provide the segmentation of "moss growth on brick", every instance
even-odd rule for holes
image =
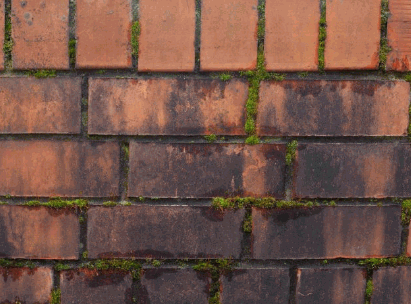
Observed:
[[[401,202],[402,208],[401,217],[402,225],[404,226],[408,226],[410,222],[411,214],[411,199],[406,199],[408,200],[404,200]]]
[[[82,267],[94,270],[115,270],[119,271],[130,272],[134,280],[136,280],[140,278],[141,269],[142,267],[141,263],[135,260],[123,259],[104,259],[100,260],[94,260],[82,265]]]
[[[246,212],[243,223],[242,227],[244,232],[247,233],[251,233],[252,231],[252,214],[251,209],[248,209]]]
[[[307,201],[309,202],[279,200],[271,197],[260,198],[248,197],[235,197],[231,198],[215,197],[212,202],[212,207],[217,210],[234,209],[239,209],[252,207],[263,208],[291,209],[294,208],[309,208],[316,207],[320,205],[317,201]]]
[[[324,72],[325,64],[324,57],[325,47],[325,43],[327,35],[326,26],[327,28],[326,21],[326,2],[325,0],[321,0],[321,13],[320,22],[319,37],[318,58],[318,69],[320,72]]]
[[[84,251],[82,254],[82,258],[85,259],[89,258],[88,257],[88,251]]]
[[[214,134],[209,134],[211,135],[207,135],[203,137],[210,143],[212,143],[216,141],[217,140],[217,136]]]
[[[27,77],[28,76],[33,76],[36,78],[52,78],[57,76],[56,74],[56,70],[30,70],[25,73]]]
[[[286,164],[287,166],[291,166],[294,160],[295,160],[297,147],[298,147],[298,142],[295,140],[294,140],[287,144],[286,153]]]
[[[387,266],[393,267],[411,265],[411,258],[403,255],[402,255],[398,257],[388,258],[371,258],[359,261],[358,264],[361,266],[366,266],[368,270],[369,269],[373,269],[372,270]]]
[[[59,289],[53,289],[51,293],[51,304],[60,304],[61,302],[61,290]]]
[[[306,78],[308,76],[308,72],[299,72],[298,75],[300,78]]]
[[[59,262],[54,265],[54,270],[60,272],[60,271],[69,270],[73,268],[69,265],[64,263]]]
[[[365,299],[365,304],[370,303],[371,298],[373,291],[373,287],[374,289],[372,279],[368,279],[366,284]]]
[[[381,36],[380,40],[379,61],[379,68],[380,70],[385,71],[385,67],[387,59],[387,56],[391,49],[388,44],[387,35],[387,23],[389,15],[389,9],[388,0],[382,0],[381,5]]]
[[[137,21],[135,21],[132,26],[131,31],[131,39],[132,55],[136,58],[138,58],[139,50],[139,38],[141,31],[140,23]]]
[[[0,259],[0,267],[7,268],[18,268],[27,267],[31,269],[33,269],[37,267],[35,263],[33,261],[29,260],[14,260],[4,259]]]
[[[227,81],[231,79],[232,79],[232,75],[228,72],[223,73],[219,74],[219,79],[222,81]]]
[[[69,42],[69,57],[70,65],[75,66],[76,58],[76,39],[70,39]]]
[[[259,144],[260,143],[260,139],[255,135],[252,135],[248,137],[245,142],[246,144],[251,145]]]
[[[11,1],[6,1],[5,4],[5,32],[3,48],[4,56],[4,67],[6,71],[8,71],[12,69],[12,50],[14,42],[12,38],[12,33],[11,12]]]
[[[88,209],[88,201],[87,201],[83,199],[67,200],[63,200],[60,198],[52,198],[47,202],[42,202],[34,200],[25,203],[22,205],[29,206],[42,206],[50,208],[58,209],[67,208],[77,209],[84,210]]]
[[[106,207],[114,207],[119,205],[117,202],[109,201],[105,202],[103,202],[103,206]]]

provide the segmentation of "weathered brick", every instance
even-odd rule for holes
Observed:
[[[406,82],[394,81],[327,81],[322,80],[308,81],[302,81],[290,80],[279,82],[262,82],[260,92],[260,100],[258,105],[257,124],[257,134],[264,136],[403,136],[407,135],[410,85]]]
[[[141,284],[139,294],[140,303],[160,304],[161,303],[193,303],[204,304],[208,303],[208,298],[210,278],[203,273],[195,271],[191,269],[177,269],[169,268],[167,269],[148,269],[144,270],[144,274],[141,279]]]
[[[85,304],[114,304],[133,303],[132,286],[132,280],[131,275],[124,272],[108,270],[102,271],[83,269],[75,270],[64,271],[60,273],[61,303],[64,304],[72,303]]]
[[[289,269],[285,268],[247,268],[245,269],[237,269],[224,275],[220,278],[221,282],[220,289],[220,299],[222,304],[253,303],[288,303],[289,299],[289,283],[290,285]]]
[[[241,225],[244,215],[244,210],[220,212],[210,207],[166,206],[154,206],[140,205],[131,207],[117,207],[113,208],[97,207],[91,208],[88,213],[87,246],[90,258],[128,257],[149,258],[203,258],[230,257],[239,258],[241,251],[241,243],[243,235]]]
[[[69,21],[69,0],[55,0],[51,1],[43,0],[32,0],[28,1],[22,0],[17,1],[13,0],[11,17],[13,45],[12,64],[14,69],[69,69],[68,45],[69,31],[68,25]]]
[[[76,32],[77,36],[76,65],[77,68],[132,68],[130,39],[131,35],[131,0],[80,0],[76,2],[77,8]]]
[[[284,191],[285,161],[285,146],[280,144],[265,144],[252,146],[241,144],[163,144],[130,142],[130,151],[129,197],[196,197],[205,198],[219,196],[237,195],[248,196],[273,196],[278,198],[283,197]]]
[[[42,267],[31,269],[25,267],[21,268],[0,268],[0,303],[25,303],[29,304],[36,303],[50,303],[50,296],[53,285],[53,277],[52,270],[46,267]]]
[[[248,96],[248,84],[241,80],[234,80],[227,82],[216,80],[153,79],[147,80],[94,78],[90,80],[89,105],[89,133],[93,134],[160,135],[204,135],[208,134],[225,135],[245,135],[244,127],[245,119],[244,107]]]
[[[409,144],[378,143],[362,143],[330,144],[307,144],[299,145],[297,152],[297,161],[295,165],[294,184],[294,197],[352,198],[373,197],[379,198],[386,197],[411,197],[411,169],[409,165],[411,161],[411,148]]]
[[[282,210],[278,209],[267,210],[253,208],[252,212],[253,222],[253,235],[252,256],[256,259],[317,259],[350,258],[384,257],[398,255],[400,251],[401,237],[401,228],[400,217],[401,209],[399,205],[381,207],[373,206],[349,206],[327,207],[316,207],[309,209]]]
[[[139,39],[138,71],[169,71],[190,72],[194,70],[195,58],[195,2],[182,0],[142,0],[139,2],[141,33]]]
[[[63,78],[38,79],[31,77],[11,77],[9,78],[0,78],[0,111],[2,115],[0,122],[0,133],[6,134],[43,133],[75,134],[80,133],[81,121],[81,115],[80,111],[81,103],[81,78]]]
[[[0,189],[0,195],[41,197],[50,196],[73,197],[110,197],[119,195],[119,156],[120,150],[118,144],[113,142],[79,142],[42,140],[14,141],[5,140],[0,142]]]
[[[289,1],[277,0],[272,1],[267,1],[266,5],[264,49],[267,70],[286,71],[314,71],[318,69],[318,44],[320,13],[320,8],[318,0],[293,0]]]
[[[380,24],[380,16],[381,0],[344,0],[346,1],[326,0],[326,7],[327,36],[325,43],[325,69],[377,69],[379,62]]]
[[[257,23],[258,19],[257,6],[257,0],[202,0],[201,24],[201,34],[200,67],[202,71],[233,70],[240,70],[253,69],[256,67],[257,55]]]
[[[364,302],[366,279],[366,270],[360,268],[348,266],[344,267],[340,267],[301,268],[297,269],[297,280],[296,303],[300,304],[317,303],[342,303],[363,304]]]
[[[411,282],[409,278],[411,277],[411,267],[403,266],[393,268],[389,267],[385,267],[374,270],[373,275],[373,285],[374,289],[371,298],[371,304],[411,303]]]

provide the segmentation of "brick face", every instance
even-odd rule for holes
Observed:
[[[378,269],[373,272],[373,284],[374,288],[373,293],[371,299],[371,304],[388,303],[411,303],[411,295],[410,290],[411,286],[409,278],[411,274],[411,267],[403,266],[393,268],[391,267],[386,267]]]

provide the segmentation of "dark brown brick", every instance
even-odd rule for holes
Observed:
[[[227,273],[221,277],[220,294],[220,299],[222,304],[255,303],[268,303],[277,304],[288,303],[289,299],[289,283],[290,285],[289,269],[285,268],[247,268],[245,269],[236,269],[232,272]]]
[[[411,303],[411,282],[409,278],[411,277],[411,267],[403,266],[393,268],[389,267],[380,268],[373,271],[373,293],[371,299],[371,304],[382,304]]]
[[[66,197],[114,197],[119,195],[119,156],[120,152],[119,145],[113,142],[82,142],[39,140],[16,141],[2,140],[0,144],[0,195],[39,197],[57,196]]]
[[[294,183],[294,197],[306,197],[327,198],[374,197],[378,198],[387,197],[411,197],[411,169],[409,165],[411,161],[411,148],[409,144],[378,143],[361,144],[357,143],[349,143],[347,144],[309,144],[299,145],[297,152],[297,161],[295,166]]]
[[[142,196],[147,197],[205,197],[225,196],[234,194],[246,196],[273,196],[278,198],[283,196],[284,188],[285,162],[285,146],[277,144],[265,144],[252,146],[241,144],[163,144],[130,142],[130,151],[129,196],[136,197]]]
[[[203,273],[195,271],[191,269],[181,269],[165,268],[161,269],[145,269],[141,281],[141,286],[139,292],[139,303],[161,304],[162,303],[190,303],[207,304],[209,291],[210,278]]]
[[[89,103],[89,133],[93,134],[158,135],[204,135],[208,134],[225,135],[245,135],[244,127],[245,119],[245,105],[248,95],[248,84],[240,80],[235,80],[224,82],[216,80],[154,79],[147,80],[127,79],[91,78],[90,82]]]
[[[257,134],[263,136],[403,136],[407,135],[410,86],[408,82],[394,81],[302,81],[291,80],[279,82],[262,82],[260,92],[260,100],[258,105],[257,126]]]
[[[0,122],[0,133],[6,134],[21,133],[48,133],[71,134],[80,133],[81,121],[80,105],[81,105],[81,78],[62,78],[38,79],[30,77],[11,77],[9,78],[0,78],[0,111],[2,115]]]
[[[327,207],[316,207],[309,209],[300,209],[282,210],[278,209],[266,210],[253,208],[252,212],[253,222],[253,233],[252,256],[256,259],[318,259],[353,258],[384,257],[398,255],[400,251],[401,237],[401,225],[400,221],[401,207],[397,205],[380,207],[374,206],[349,206]]]
[[[36,303],[43,304],[50,303],[50,296],[53,285],[53,278],[52,269],[46,267],[42,267],[31,269],[25,267],[21,268],[0,268],[0,303],[25,303],[29,304]]]
[[[337,267],[305,268],[299,268],[297,271],[297,280],[296,303],[300,304],[317,303],[342,303],[363,304],[364,302],[366,279],[366,270],[360,268],[347,266],[343,267]]]
[[[149,258],[203,258],[230,257],[239,258],[241,251],[241,242],[243,235],[241,225],[244,215],[244,210],[220,212],[208,207],[168,206],[155,206],[139,205],[141,206],[107,208],[103,207],[91,208],[88,213],[88,241],[87,246],[90,258],[128,257]]]
[[[78,270],[72,270],[60,272],[61,304],[75,303],[82,304],[122,304],[126,303],[129,304],[133,303],[132,286],[132,279],[130,274],[118,271],[102,271],[83,269]]]

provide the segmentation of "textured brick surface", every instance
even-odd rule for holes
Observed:
[[[250,269],[235,269],[234,271],[222,276],[220,279],[220,299],[222,304],[255,303],[270,303],[277,304],[288,303],[290,278],[289,275],[289,269],[283,268],[252,268]]]
[[[80,107],[81,103],[81,78],[59,78],[41,79],[22,77],[13,77],[11,78],[0,78],[0,111],[1,115],[0,124],[0,133],[8,134],[17,133],[57,133],[61,134],[72,133],[80,133],[81,121]]]
[[[226,82],[215,80],[154,79],[146,80],[124,79],[100,79],[90,79],[89,106],[89,134],[101,134],[152,135],[203,135],[208,134],[225,135],[245,135],[244,127],[245,119],[244,107],[248,96],[248,84],[240,80],[234,80]]]
[[[10,141],[0,141],[0,195],[25,196],[57,196],[80,197],[98,197],[119,196],[119,156],[120,150],[118,144],[113,142],[75,142],[42,140]]]
[[[384,304],[407,303],[411,303],[411,283],[410,279],[411,273],[411,267],[403,266],[394,268],[388,267],[381,268],[373,271],[373,287],[374,285],[373,293],[371,299],[371,304]]]
[[[13,69],[69,69],[68,45],[69,29],[68,31],[69,15],[69,0],[55,0],[51,1],[47,0],[13,0],[11,17],[12,23],[13,55]]]
[[[327,36],[325,43],[325,69],[377,69],[379,61],[380,27],[380,22],[381,0],[347,0],[343,1],[333,0],[326,0],[326,7]]]
[[[258,0],[202,0],[201,24],[201,34],[200,67],[202,71],[233,70],[238,70],[253,69],[256,67],[257,53],[257,21],[258,17],[257,10]]]
[[[399,205],[385,207],[365,206],[317,207],[310,209],[276,210],[253,209],[252,213],[253,221],[253,234],[252,257],[258,259],[302,259],[357,258],[393,256],[400,254],[401,234],[401,226],[399,221],[401,210]]]
[[[282,197],[284,190],[285,160],[285,146],[268,144],[252,146],[241,144],[163,144],[130,142],[130,151],[129,195],[133,197],[205,197],[226,196],[232,194],[247,196],[267,196]]]
[[[105,208],[101,207],[91,208],[88,213],[88,241],[87,246],[90,258],[121,257],[135,257],[144,258],[148,257],[159,258],[199,258],[232,257],[239,258],[241,250],[241,241],[243,236],[241,225],[244,215],[244,210],[221,212],[208,207],[164,206],[146,206]]]
[[[43,267],[33,269],[25,268],[0,268],[0,303],[23,303],[27,304],[36,303],[50,303],[50,296],[53,285],[53,278],[52,269]]]
[[[263,82],[261,85],[257,116],[257,134],[264,136],[403,136],[407,134],[410,84],[405,82],[379,81],[306,81],[291,80],[279,82]]]
[[[132,68],[130,39],[131,35],[131,0],[80,0],[75,3],[77,8],[76,15],[76,33],[77,37],[76,64],[77,68]]]
[[[266,1],[266,15],[264,47],[266,64],[267,70],[286,71],[310,71],[317,70],[318,60],[318,45],[320,10],[318,0],[292,0],[288,1],[278,0]]]
[[[139,19],[141,27],[141,33],[139,39],[138,71],[185,71],[190,72],[194,70],[195,52],[194,44],[195,36],[195,2],[183,0],[141,0],[139,3]]]
[[[366,281],[366,270],[364,269],[352,267],[340,267],[308,268],[301,268],[297,270],[297,279],[296,302],[297,304],[320,303],[341,303],[364,304],[364,297]]]

